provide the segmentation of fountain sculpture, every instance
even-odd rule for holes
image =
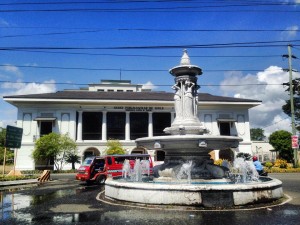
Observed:
[[[136,140],[137,146],[149,149],[163,150],[165,153],[165,160],[162,165],[155,167],[153,181],[149,182],[126,182],[119,180],[107,179],[105,189],[105,196],[114,199],[132,202],[152,204],[193,205],[208,207],[231,207],[237,205],[242,205],[259,202],[270,201],[283,197],[281,181],[269,178],[265,178],[264,182],[260,181],[234,184],[229,177],[229,170],[227,167],[214,165],[208,153],[213,150],[220,149],[237,148],[242,139],[235,136],[225,136],[211,135],[198,119],[197,100],[197,91],[199,87],[197,83],[197,76],[202,74],[201,69],[197,66],[191,64],[190,59],[185,49],[180,64],[169,71],[175,78],[175,84],[172,88],[175,90],[174,99],[176,117],[170,127],[165,128],[166,135],[162,136],[140,138]],[[245,180],[244,175],[239,173],[240,180]]]

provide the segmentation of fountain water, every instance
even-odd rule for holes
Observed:
[[[136,145],[148,149],[159,149],[165,151],[165,160],[163,164],[155,167],[153,181],[146,183],[121,182],[117,180],[108,179],[106,182],[105,191],[105,196],[115,199],[148,204],[198,205],[208,207],[230,207],[236,205],[243,205],[251,203],[266,201],[271,201],[282,197],[283,195],[281,184],[279,180],[268,178],[263,182],[246,182],[250,174],[242,167],[247,166],[251,169],[245,162],[236,165],[239,166],[232,176],[239,183],[235,184],[228,178],[229,168],[225,166],[220,166],[214,165],[208,153],[213,150],[220,149],[237,148],[242,139],[235,136],[224,136],[210,135],[208,130],[201,123],[198,118],[197,101],[197,76],[203,74],[199,66],[191,65],[189,57],[185,49],[180,64],[169,71],[175,78],[175,84],[172,88],[175,90],[174,101],[176,117],[170,128],[169,126],[163,131],[168,135],[162,136],[140,138],[136,140]],[[187,182],[180,182],[185,179]],[[139,180],[135,176],[135,180]]]
[[[122,171],[122,178],[127,181],[138,182],[144,181],[143,180],[143,176],[147,176],[149,179],[150,175],[150,164],[149,160],[144,160],[136,159],[134,162],[133,168],[131,168],[130,163],[131,162],[127,159],[125,159],[123,164]]]
[[[187,178],[188,183],[191,183],[191,174],[193,162],[191,160],[187,163],[184,163],[181,167],[178,174],[176,176],[178,180],[182,179],[184,176],[184,174]]]

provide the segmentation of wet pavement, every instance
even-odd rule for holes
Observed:
[[[164,207],[163,209],[159,207],[145,208],[137,206],[133,207],[122,204],[109,204],[105,202],[99,201],[99,193],[104,190],[103,186],[92,185],[88,186],[74,179],[75,174],[63,175],[52,175],[53,181],[38,185],[14,186],[13,189],[1,192],[0,197],[1,202],[0,209],[0,224],[89,224],[158,224],[165,225],[178,224],[182,225],[186,224],[239,225],[256,225],[260,224],[269,225],[296,225],[300,224],[300,174],[269,174],[273,177],[283,181],[283,189],[285,194],[291,197],[285,200],[291,200],[283,205],[264,207],[253,209],[248,208],[228,210],[203,210],[182,208]]]

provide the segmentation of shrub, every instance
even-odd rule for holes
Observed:
[[[114,140],[112,139],[107,141],[107,150],[106,148],[105,153],[108,155],[112,155],[119,154],[121,155],[126,153],[125,149],[124,149],[119,141],[120,140]]]
[[[277,159],[274,164],[274,167],[277,167],[286,169],[288,166],[287,161],[283,159]]]
[[[269,161],[267,161],[264,166],[270,169],[272,166],[273,168],[273,163]]]
[[[221,166],[223,162],[223,159],[217,159],[219,160],[215,160],[214,163],[216,165]]]

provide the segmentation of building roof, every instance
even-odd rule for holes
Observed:
[[[146,92],[105,92],[83,91],[57,91],[59,92],[52,93],[34,94],[22,95],[4,96],[3,99],[9,102],[13,101],[14,102],[20,100],[30,101],[30,99],[48,100],[52,99],[74,100],[118,100],[122,101],[131,100],[151,101],[155,100],[160,101],[174,101],[174,93],[166,92],[156,92],[152,91]],[[207,93],[198,93],[198,102],[224,102],[245,103],[249,103],[260,104],[261,101],[250,99],[246,99],[230,97],[212,95]]]

